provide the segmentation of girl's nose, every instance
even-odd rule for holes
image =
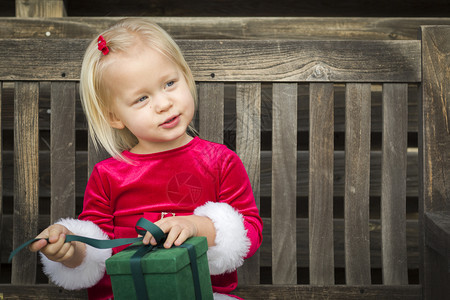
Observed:
[[[155,108],[158,113],[164,112],[171,108],[172,104],[173,106],[172,100],[166,95],[162,94],[155,98]]]

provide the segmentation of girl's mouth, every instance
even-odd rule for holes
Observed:
[[[163,123],[160,126],[164,128],[170,128],[174,127],[178,124],[180,119],[179,120],[179,115],[172,117],[168,119]]]

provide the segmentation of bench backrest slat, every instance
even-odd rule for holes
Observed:
[[[310,83],[310,120],[309,143],[309,238],[310,260],[310,284],[317,285],[334,285],[334,279],[333,207],[334,141],[334,89],[332,83]]]
[[[261,83],[236,83],[236,151],[243,163],[249,176],[257,207],[260,208],[260,170],[261,136],[260,132],[261,124]],[[258,251],[254,256],[247,260],[243,267],[239,271],[240,281],[250,284],[260,284],[260,252]]]
[[[51,82],[51,118],[50,141],[51,145],[50,149],[51,163],[51,215],[50,222],[53,223],[59,219],[75,215],[75,167],[75,126],[76,82]]]
[[[38,122],[39,86],[39,82],[15,82],[14,104],[15,108],[14,113],[14,173],[15,177],[14,186],[13,240],[13,247],[16,248],[28,239],[37,235],[38,221],[38,207],[39,197],[38,193],[39,179],[38,161],[39,153],[38,145],[39,137]],[[34,284],[36,275],[36,256],[23,251],[16,256],[13,261],[11,282],[14,284]]]
[[[345,184],[344,213],[345,225],[345,253],[346,283],[352,285],[367,285],[371,283],[370,246],[369,217],[370,163],[371,117],[371,84],[358,84],[346,83],[345,98]]]
[[[199,132],[204,138],[214,142],[221,143],[223,142],[224,114],[224,83],[199,83],[199,90],[198,98],[199,104]]]
[[[383,88],[383,131],[382,154],[382,183],[381,208],[382,242],[383,282],[389,285],[408,283],[406,254],[406,179],[407,157],[407,123],[408,113],[407,98],[408,88],[407,84],[398,84],[384,83]]]
[[[297,282],[297,273],[296,224],[296,210],[297,140],[297,84],[293,83],[273,83],[273,90],[272,115],[273,128],[272,133],[272,197],[271,206],[272,228],[272,282],[275,284],[292,284]]]

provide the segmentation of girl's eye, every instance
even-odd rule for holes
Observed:
[[[137,103],[141,103],[147,100],[148,98],[148,96],[144,96],[140,98],[137,100]]]
[[[175,82],[173,80],[171,81],[170,81],[166,83],[166,87],[170,87],[174,85]]]

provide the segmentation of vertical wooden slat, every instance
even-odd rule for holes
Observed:
[[[345,233],[345,263],[346,285],[371,285],[370,257],[369,214],[370,163],[370,144],[371,122],[371,88],[370,84],[346,84],[345,139],[345,207],[344,211]]]
[[[90,135],[88,137],[88,177],[89,177],[95,165],[96,164],[101,161],[110,157],[109,153],[100,145],[98,145],[98,149],[95,147]]]
[[[5,241],[4,240],[5,238],[3,233],[2,235],[3,229],[3,175],[2,177],[3,171],[3,152],[2,137],[3,139],[2,132],[2,117],[1,119],[2,113],[2,108],[1,110],[2,104],[3,82],[0,81],[0,249],[1,251],[4,247],[3,246]],[[0,265],[0,275],[1,273],[1,263]]]
[[[260,151],[261,139],[260,135],[261,119],[261,83],[238,83],[236,89],[236,115],[237,119],[236,136],[236,151],[243,163],[249,176],[257,207],[260,208]],[[238,269],[239,283],[244,284],[260,284],[260,255],[259,250],[252,257],[246,260],[244,266]]]
[[[224,83],[199,83],[199,132],[201,137],[212,142],[223,143],[224,113]]]
[[[66,10],[64,4],[64,0],[16,0],[15,3],[16,13],[16,17],[24,18],[33,17],[42,17],[46,18],[63,17],[67,15]]]
[[[51,221],[51,225],[60,218],[65,217],[75,217],[75,97],[76,93],[75,88],[76,82],[53,82],[51,85]]]
[[[296,202],[297,148],[297,84],[281,83],[277,83],[273,85],[273,106],[272,104],[273,118],[272,153],[272,202],[271,206],[272,226],[272,280],[273,284],[297,284],[296,227]]]
[[[14,202],[13,227],[13,248],[17,247],[28,239],[37,235],[38,215],[38,183],[39,179],[38,164],[38,135],[39,137],[38,123],[39,83],[33,82],[18,82],[15,84],[14,109]],[[26,251],[22,251],[13,259],[11,284],[34,284],[36,275],[36,256]]]
[[[420,272],[422,276],[420,282],[424,285],[424,299],[445,299],[450,293],[450,274],[448,270],[448,259],[440,255],[424,243],[428,233],[424,229],[424,214],[429,213],[450,210],[450,99],[450,26],[422,26],[421,30],[422,50],[422,91],[419,130],[419,170],[420,178],[419,185],[420,189],[419,197],[420,201],[419,216],[422,232],[422,237],[420,244],[423,260]]]
[[[310,265],[310,284],[315,285],[330,285],[334,284],[333,218],[333,188],[334,134],[334,93],[333,84],[329,83],[310,83],[310,129],[309,192],[309,233]]]
[[[408,284],[407,268],[406,243],[406,187],[407,147],[407,124],[408,112],[407,108],[408,99],[407,94],[408,88],[407,84],[398,84],[384,83],[383,87],[382,98],[383,96],[382,111],[383,116],[382,149],[382,170],[381,203],[382,243],[382,253],[383,283],[387,285]]]

